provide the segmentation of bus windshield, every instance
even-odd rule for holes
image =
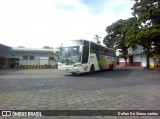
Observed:
[[[62,63],[66,63],[70,64],[80,62],[80,58],[81,60],[79,50],[79,46],[74,46],[72,47],[62,47],[60,48],[59,57],[59,62]]]
[[[70,65],[74,63],[78,63],[81,62],[81,54],[79,52],[79,48],[82,43],[82,40],[74,40],[70,41],[67,41],[63,42],[60,48],[59,55],[59,62],[61,63],[65,63],[66,65]]]

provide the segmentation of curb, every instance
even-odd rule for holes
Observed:
[[[17,65],[16,64],[15,69],[56,69],[57,68],[55,64],[55,66],[47,65]]]

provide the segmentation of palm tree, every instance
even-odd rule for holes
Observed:
[[[98,35],[97,33],[93,39],[95,39],[96,43],[101,44],[100,38],[102,38],[98,36]]]

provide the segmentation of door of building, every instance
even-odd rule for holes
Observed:
[[[129,65],[132,66],[133,66],[133,55],[129,56]]]

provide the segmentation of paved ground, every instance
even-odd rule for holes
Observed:
[[[123,110],[148,110],[160,110],[160,71],[156,70],[146,70],[135,68],[117,68],[112,71],[98,72],[93,75],[84,75],[86,74],[76,76],[70,75],[66,73],[59,72],[55,69],[28,69],[24,70],[16,69],[10,69],[0,70],[0,110],[118,110],[116,109]],[[99,116],[85,117],[70,117],[61,116],[57,117],[38,117],[36,118],[56,118],[83,119],[93,118],[98,119],[102,118],[107,119],[131,119],[156,119],[160,118],[156,116],[152,117],[146,116],[137,117],[139,116],[126,117],[122,116],[121,117],[111,116],[112,117],[107,116],[103,117]],[[17,119],[17,117],[5,117],[11,119]],[[32,117],[24,117],[28,119]]]

